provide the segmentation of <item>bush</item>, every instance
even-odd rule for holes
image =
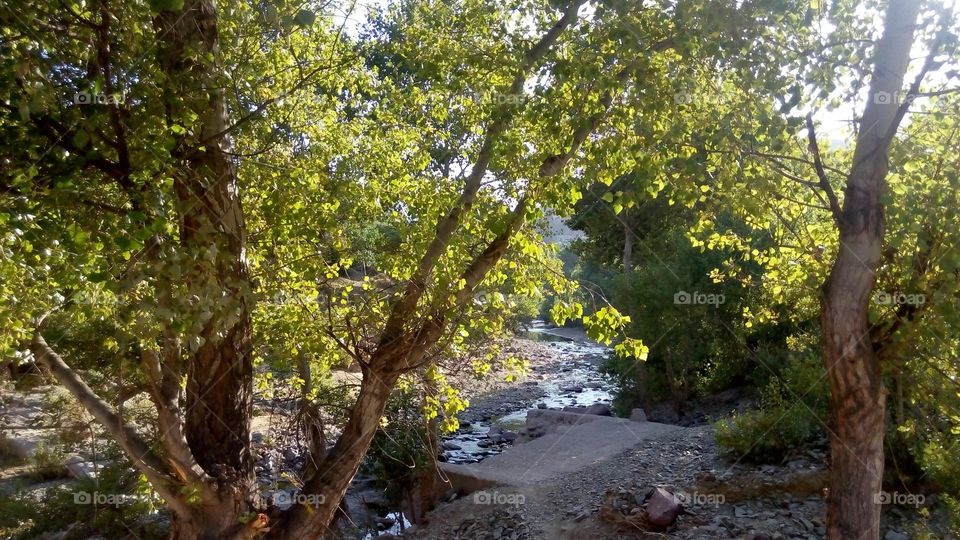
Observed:
[[[720,421],[716,425],[716,440],[719,445],[726,448],[738,458],[758,462],[780,462],[784,454],[810,441],[822,433],[818,428],[819,423],[812,414],[800,404],[786,407],[774,407],[764,408],[736,415]]]
[[[111,538],[137,538],[145,540],[158,540],[167,536],[166,527],[158,510],[160,504],[158,498],[140,477],[120,465],[102,469],[99,481],[85,480],[52,487],[19,490],[16,494],[0,499],[0,538],[38,538],[50,533],[62,533],[63,540],[84,539],[96,536]],[[122,501],[117,504],[90,504],[95,493],[112,497],[111,501]]]
[[[764,389],[760,408],[716,422],[716,442],[738,458],[756,462],[780,462],[785,453],[808,444],[825,436],[823,426],[828,410],[827,390],[822,366],[815,355],[810,354],[790,361],[779,377],[772,378]]]
[[[41,443],[36,448],[30,458],[30,473],[33,478],[40,480],[45,480],[64,477],[67,472],[65,465],[66,455],[62,448],[55,444],[45,444]]]
[[[375,479],[378,487],[384,488],[388,501],[396,505],[404,499],[413,488],[420,477],[428,469],[433,457],[428,441],[427,424],[416,392],[411,389],[402,389],[390,397],[385,414],[387,421],[378,431],[372,443],[367,456],[366,466]]]

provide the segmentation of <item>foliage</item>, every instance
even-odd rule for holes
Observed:
[[[251,343],[262,393],[305,362],[315,382],[310,400],[340,410],[346,393],[331,389],[330,371],[353,365],[407,374],[373,450],[382,477],[405,481],[403,466],[423,463],[416,446],[425,417],[451,430],[465,402],[444,376],[467,368],[483,375],[499,359],[496,339],[550,297],[550,315],[560,324],[581,318],[591,336],[616,348],[606,368],[622,383],[621,405],[646,396],[682,398],[736,384],[767,385],[764,409],[720,429],[730,445],[752,456],[744,441],[786,418],[789,427],[760,454],[809,439],[817,428],[805,414],[823,404],[786,399],[807,394],[818,380],[792,363],[781,377],[777,366],[810,345],[821,285],[840,246],[820,189],[839,186],[851,149],[823,147],[823,182],[808,181],[812,145],[805,142],[803,108],[854,101],[869,71],[879,3],[787,1],[591,2],[543,51],[529,49],[574,4],[542,0],[404,0],[373,9],[363,30],[346,32],[333,4],[221,3],[217,12],[218,52],[190,59],[211,74],[203,88],[225,89],[227,131],[203,134],[210,96],[171,93],[155,26],[158,11],[184,8],[181,0],[141,2],[31,2],[0,12],[0,288],[0,356],[21,355],[45,315],[47,339],[107,404],[151,383],[145,353],[168,347],[174,351],[164,367],[177,366],[252,312]],[[884,350],[884,376],[904,391],[892,405],[914,459],[951,492],[957,425],[957,292],[957,162],[958,100],[948,94],[922,98],[934,110],[912,122],[891,148],[887,244],[877,278],[879,292],[924,296],[929,303],[870,305],[877,340],[895,345]],[[223,244],[187,242],[190,212],[211,200],[185,191],[184,170],[216,146],[237,171],[235,233],[241,272],[222,280]],[[533,225],[547,213],[571,217],[589,239],[576,245],[580,286],[563,273],[565,261]],[[924,37],[940,36],[946,59],[956,57],[956,20],[938,34],[931,8],[924,13]],[[156,414],[130,407],[147,439],[163,436]],[[633,261],[624,255],[624,224],[638,238]],[[681,292],[715,295],[711,303],[677,303]],[[76,96],[106,98],[107,103],[81,104]],[[406,356],[382,353],[401,342]],[[522,358],[501,360],[521,371]],[[218,237],[221,223],[203,232]]]
[[[432,474],[432,463],[435,458],[428,434],[428,429],[435,429],[435,423],[427,421],[417,405],[421,398],[412,388],[395,392],[391,398],[381,426],[372,444],[367,458],[366,465],[376,480],[380,488],[384,489],[388,498],[394,505],[404,501],[422,474]],[[439,434],[433,433],[434,439]]]
[[[816,355],[810,353],[791,359],[778,377],[771,379],[763,391],[760,409],[732,415],[729,419],[721,419],[716,425],[716,442],[737,458],[760,462],[781,463],[785,454],[795,451],[826,435],[827,391],[822,365]]]
[[[146,540],[166,538],[167,534],[158,517],[159,502],[138,476],[123,466],[101,468],[99,480],[85,480],[37,489],[28,489],[0,498],[0,533],[6,538],[24,539],[42,537],[46,534],[64,534],[63,538],[71,540],[89,538],[98,534],[113,538],[122,538],[132,534]],[[98,493],[100,504],[92,504]]]
[[[36,447],[29,460],[30,471],[32,476],[39,480],[46,480],[65,476],[66,472],[65,462],[66,454],[62,448],[56,444],[41,443]]]

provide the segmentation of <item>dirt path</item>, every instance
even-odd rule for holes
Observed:
[[[409,534],[411,538],[433,539],[530,538],[559,539],[633,538],[644,536],[634,531],[618,529],[598,517],[604,501],[615,507],[621,500],[632,501],[648,486],[665,487],[690,501],[674,526],[666,532],[671,538],[769,538],[816,539],[823,535],[821,487],[824,478],[822,469],[811,460],[799,459],[783,467],[754,468],[738,464],[732,465],[717,455],[710,428],[704,426],[664,433],[650,438],[645,445],[625,451],[610,459],[530,485],[518,487],[493,487],[442,506],[430,514],[430,525]]]

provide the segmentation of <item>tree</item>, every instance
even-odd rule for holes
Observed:
[[[547,250],[529,224],[550,208],[567,215],[587,184],[610,181],[636,168],[636,155],[648,149],[662,150],[662,160],[640,159],[648,170],[668,162],[669,174],[704,172],[694,147],[652,140],[673,134],[661,110],[682,84],[701,80],[703,66],[739,65],[746,80],[781,78],[775,65],[759,71],[765,48],[755,46],[770,24],[798,20],[792,2],[771,10],[765,1],[641,5],[610,3],[515,1],[414,2],[388,12],[397,28],[382,38],[392,59],[417,65],[385,77],[340,30],[307,8],[226,3],[218,12],[211,0],[157,1],[145,6],[102,1],[90,6],[29,5],[4,28],[4,77],[3,160],[12,166],[3,178],[5,274],[16,287],[17,302],[2,312],[5,346],[20,349],[23,340],[108,431],[171,509],[174,537],[251,537],[268,529],[271,537],[318,537],[324,533],[376,433],[392,390],[401,378],[428,371],[452,351],[462,354],[466,338],[496,332],[508,301],[500,291],[535,296],[544,283],[566,296],[572,287],[547,269]],[[305,384],[312,365],[328,366],[343,358],[359,363],[363,379],[341,434],[328,453],[315,444],[300,495],[311,502],[283,510],[265,507],[253,480],[249,438],[254,352],[272,348],[299,367]],[[114,322],[112,350],[121,384],[146,387],[158,413],[155,426],[126,425],[122,401],[108,404],[44,337],[59,324],[84,324],[96,319]],[[375,262],[376,276],[361,282],[350,278],[351,252],[344,229],[362,223],[379,223],[401,240]],[[591,333],[609,343],[627,320],[608,307],[584,319]],[[438,378],[439,410],[450,419],[463,404]],[[76,292],[102,292],[111,302],[78,306]],[[276,291],[296,301],[275,306],[254,298]],[[62,96],[79,92],[98,104],[67,106]],[[619,351],[643,355],[639,341],[623,341]],[[561,318],[583,310],[563,302],[554,309]],[[517,14],[525,24],[507,24]]]
[[[863,114],[841,208],[829,190],[827,194],[837,222],[840,247],[836,259],[823,287],[821,326],[824,343],[824,357],[830,382],[832,422],[831,437],[831,478],[827,512],[828,537],[839,539],[853,536],[879,538],[880,508],[874,498],[881,492],[884,460],[883,443],[886,412],[886,393],[881,376],[878,351],[870,333],[869,304],[883,247],[886,180],[890,147],[906,108],[895,100],[881,100],[880,95],[900,95],[907,70],[920,6],[918,2],[891,0],[885,17],[884,32],[874,51],[874,64],[868,100]],[[810,142],[815,160],[819,160],[816,140],[811,126]],[[817,169],[823,185],[829,186],[822,168]]]
[[[826,427],[831,437],[831,477],[827,516],[829,538],[878,537],[884,462],[883,445],[887,412],[885,377],[908,349],[926,341],[916,330],[921,317],[930,317],[928,323],[951,324],[926,303],[878,304],[872,292],[878,279],[909,291],[927,291],[929,298],[954,295],[954,265],[941,256],[935,264],[930,257],[943,248],[944,237],[932,233],[932,224],[942,214],[938,204],[917,205],[915,199],[935,200],[934,191],[953,198],[955,189],[943,180],[943,166],[934,168],[926,161],[929,152],[941,144],[929,144],[909,158],[903,149],[912,145],[908,138],[897,138],[899,127],[914,102],[954,92],[952,88],[921,92],[921,85],[930,74],[951,64],[956,45],[954,20],[936,4],[890,1],[881,20],[851,4],[835,3],[829,10],[833,31],[812,38],[800,51],[810,51],[795,65],[807,88],[819,91],[814,97],[785,104],[785,114],[804,100],[815,108],[830,100],[854,100],[868,77],[869,85],[864,111],[856,123],[856,139],[851,148],[830,150],[819,143],[812,112],[805,120],[791,115],[791,135],[728,145],[743,159],[748,189],[730,188],[733,199],[749,194],[754,201],[733,206],[761,230],[770,232],[776,248],[752,250],[736,232],[717,233],[709,223],[702,230],[708,244],[718,246],[738,245],[746,258],[767,266],[764,287],[768,299],[761,311],[747,314],[752,321],[776,319],[775,305],[794,305],[793,318],[800,320],[819,310],[824,364],[830,385],[832,413]],[[904,182],[901,171],[925,167],[940,188],[928,191],[924,181]],[[910,52],[921,44],[928,55],[907,88],[903,86],[910,73]],[[944,113],[931,113],[939,134],[950,128]],[[885,237],[884,230],[891,214],[898,228],[896,238]],[[853,66],[851,80],[839,76],[840,65]],[[894,189],[890,190],[889,170],[895,171]],[[875,34],[882,30],[878,40],[861,38]],[[843,183],[844,190],[839,197],[835,185]],[[946,70],[942,79],[956,77]]]
[[[1,82],[9,113],[2,121],[6,161],[13,165],[3,181],[6,224],[17,226],[8,247],[27,264],[15,264],[10,274],[34,305],[15,303],[4,345],[17,347],[28,334],[32,353],[103,426],[169,507],[174,538],[251,537],[265,525],[265,515],[250,519],[262,504],[253,471],[249,429],[253,390],[251,330],[252,285],[248,270],[246,230],[231,136],[253,113],[229,123],[219,17],[211,1],[153,3],[153,13],[141,6],[112,4],[104,0],[85,7],[32,5],[22,14],[4,12],[12,26],[4,34],[4,60],[17,68]],[[147,391],[156,409],[155,432],[126,423],[122,400],[108,404],[44,339],[52,325],[105,318],[117,317],[116,335],[110,337],[118,358],[134,367],[133,388]],[[89,304],[77,300],[92,292],[105,301]],[[37,321],[35,330],[24,324],[32,317]],[[307,75],[287,90],[303,84]]]

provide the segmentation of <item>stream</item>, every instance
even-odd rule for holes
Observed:
[[[449,463],[474,463],[501,452],[510,446],[515,432],[524,426],[528,409],[532,408],[549,409],[562,409],[566,407],[584,407],[596,404],[610,405],[612,400],[613,382],[598,372],[598,365],[609,349],[589,340],[582,330],[551,327],[536,319],[525,332],[518,334],[521,338],[547,343],[553,360],[547,364],[533,369],[544,375],[541,380],[528,384],[544,392],[542,396],[505,413],[475,421],[463,421],[461,429],[441,441],[443,458]]]
[[[597,370],[609,349],[588,339],[582,329],[557,328],[535,319],[524,332],[517,333],[519,338],[543,343],[548,350],[550,360],[533,366],[526,382],[518,382],[482,397],[462,414],[461,427],[457,432],[442,438],[440,460],[452,463],[475,463],[509,448],[517,431],[524,426],[528,410],[533,408],[550,409],[562,409],[566,407],[585,407],[596,404],[610,405],[615,384]],[[394,509],[385,515],[381,514],[379,522],[385,524],[377,531],[369,533],[364,537],[368,540],[376,537],[402,534],[411,524],[404,512]]]

